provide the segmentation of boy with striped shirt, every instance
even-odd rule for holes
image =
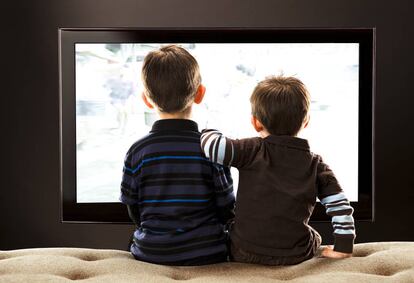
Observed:
[[[321,237],[308,223],[318,197],[325,207],[327,214],[332,217],[335,241],[334,248],[327,246],[322,252],[322,256],[334,258],[344,258],[352,255],[355,232],[353,210],[332,171],[323,161],[321,157],[311,152],[307,140],[298,138],[297,134],[308,125],[309,117],[308,113],[310,100],[308,92],[301,81],[292,77],[270,77],[259,83],[256,87],[250,99],[252,110],[252,125],[261,137],[242,139],[232,139],[225,137],[217,130],[202,130],[201,145],[206,155],[211,161],[227,166],[233,166],[239,169],[239,184],[234,223],[230,228],[231,258],[236,261],[272,265],[281,265],[296,264],[311,258],[315,255],[321,243]]]
[[[190,119],[192,104],[201,102],[206,89],[202,84],[197,62],[186,50],[178,46],[170,45],[149,53],[145,58],[142,69],[142,78],[145,90],[142,96],[146,105],[156,110],[160,117],[154,124],[149,134],[132,145],[126,154],[123,175],[120,200],[127,205],[129,215],[137,227],[134,233],[130,251],[136,259],[148,262],[167,265],[200,265],[225,261],[228,255],[225,226],[234,216],[234,197],[231,177],[229,168],[211,163],[200,149],[200,134],[197,124]]]

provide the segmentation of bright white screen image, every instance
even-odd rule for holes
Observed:
[[[322,156],[324,160],[333,170],[350,201],[358,201],[358,103],[359,43],[318,43],[238,44],[234,43],[212,44],[179,44],[190,52],[197,60],[200,66],[202,81],[207,90],[203,103],[193,107],[193,118],[198,124],[200,130],[204,128],[215,128],[220,130],[227,136],[234,138],[252,137],[257,135],[250,123],[250,106],[249,99],[256,83],[271,75],[295,76],[304,82],[311,95],[310,125],[298,136],[308,139],[312,151]],[[140,74],[144,56],[151,51],[165,44],[75,44],[76,58],[76,119],[77,167],[77,203],[118,202],[124,157],[130,146],[136,141],[148,133],[157,117],[153,111],[147,108],[141,100],[141,95],[143,88]],[[235,191],[237,190],[238,176],[237,170],[232,168]]]

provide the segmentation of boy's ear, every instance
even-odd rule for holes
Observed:
[[[201,103],[204,97],[206,90],[205,86],[201,84],[200,85],[197,90],[197,92],[194,99],[194,103],[199,104]]]
[[[308,126],[310,119],[310,115],[307,115],[305,119],[303,129],[304,129]]]
[[[145,94],[146,93],[142,92],[141,96],[143,100],[147,107],[150,107],[148,108],[153,109],[154,107],[148,100],[148,99]]]
[[[260,132],[264,130],[264,126],[262,124],[255,116],[251,116],[251,122],[254,128],[257,132]]]

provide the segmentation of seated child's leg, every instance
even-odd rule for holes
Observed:
[[[311,232],[313,237],[313,256],[319,256],[321,251],[320,248],[322,242],[322,238],[321,236],[315,229],[311,228]]]
[[[248,252],[235,245],[233,242],[230,242],[230,261],[240,262],[244,263],[248,263],[263,264],[268,265],[270,260],[271,260],[271,256],[261,255],[256,254]]]
[[[298,264],[302,262],[310,259],[317,255],[322,239],[318,232],[311,227],[311,236],[312,246],[311,246],[308,254],[302,256],[282,257],[272,256],[253,253],[244,250],[236,246],[232,241],[230,244],[230,260],[238,262],[259,264],[266,265],[291,265]]]

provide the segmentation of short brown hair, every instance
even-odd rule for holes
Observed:
[[[309,110],[310,100],[309,94],[304,84],[299,79],[292,77],[272,76],[258,83],[251,96],[250,100],[252,108],[252,115],[259,120],[270,134],[275,135],[284,135],[295,136],[300,130]]]
[[[168,45],[151,52],[145,57],[142,69],[142,78],[144,86],[146,90],[146,94],[156,105],[160,111],[168,113],[173,113],[186,111],[191,101],[194,97],[201,82],[201,78],[198,64],[194,57],[187,51],[183,48],[175,45]]]

